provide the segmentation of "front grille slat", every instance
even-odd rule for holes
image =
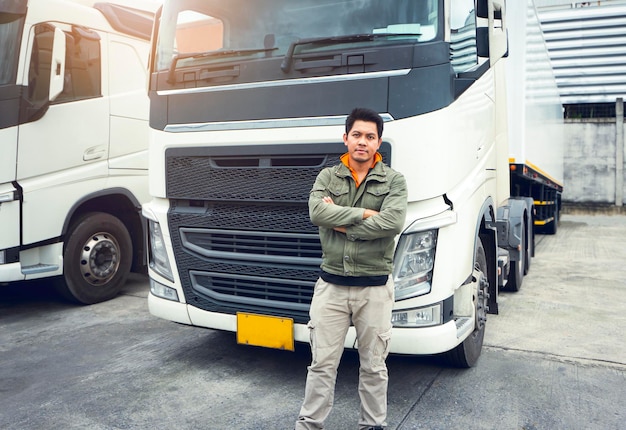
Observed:
[[[225,230],[221,231],[210,229],[196,229],[182,228],[180,230],[184,246],[189,249],[193,249],[204,255],[219,253],[248,254],[288,257],[319,258],[320,254],[320,245],[318,235],[265,233],[259,234],[255,232]]]
[[[301,286],[292,286],[267,278],[254,279],[250,277],[248,279],[216,273],[192,271],[192,281],[195,290],[205,294],[216,302],[225,301],[232,303],[257,303],[261,299],[265,307],[280,310],[284,314],[286,310],[304,310],[308,308],[312,297],[312,291],[309,286],[301,282]]]

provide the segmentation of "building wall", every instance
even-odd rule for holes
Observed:
[[[626,0],[581,1],[577,0],[533,0],[538,9],[542,28],[566,117],[565,131],[566,137],[564,160],[564,188],[562,199],[565,207],[570,206],[624,209],[624,148],[626,144],[624,140],[623,100],[626,96],[626,32]],[[614,111],[602,111],[617,101]]]
[[[616,162],[620,157],[616,143],[617,135],[616,119],[600,120],[582,120],[569,120],[565,126],[566,141],[564,159],[564,189],[562,197],[565,204],[584,204],[617,205],[621,206],[625,198],[624,191],[624,173],[626,169],[623,158],[624,148],[624,124],[621,122],[621,163]]]

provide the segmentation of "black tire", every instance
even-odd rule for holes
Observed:
[[[73,223],[68,233],[68,238],[65,244],[63,268],[64,273],[63,278],[57,285],[59,292],[68,299],[84,304],[92,304],[108,300],[116,296],[124,285],[130,272],[133,251],[131,237],[125,225],[117,218],[109,214],[93,212],[84,214]]]
[[[546,225],[545,233],[551,235],[555,235],[557,232],[558,228],[559,216],[559,212],[558,207],[559,206],[555,205],[554,213],[554,217],[553,221],[552,221]]]
[[[527,237],[525,257],[524,264],[525,262],[524,269],[524,275],[527,275],[529,271],[531,265],[532,257],[534,257],[534,250],[535,246],[534,239],[534,224],[532,218],[526,221],[527,229],[526,227],[527,234],[526,239]]]
[[[487,272],[486,254],[481,240],[478,239],[475,252],[475,265],[474,276],[477,277],[476,282],[477,288],[473,297],[474,301],[475,313],[474,330],[464,341],[451,351],[446,352],[443,356],[445,361],[450,365],[455,367],[464,368],[472,367],[476,364],[481,353],[485,330],[488,307],[489,291],[489,282]]]
[[[526,222],[523,223],[522,230],[520,248],[521,250],[519,260],[511,262],[510,270],[508,276],[508,281],[505,289],[509,291],[518,292],[522,285],[524,276],[526,272],[526,262],[528,258],[528,253],[526,239]]]

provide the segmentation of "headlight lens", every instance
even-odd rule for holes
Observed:
[[[149,220],[149,230],[151,251],[149,264],[150,268],[171,281],[173,281],[173,277],[161,229],[159,223]]]
[[[437,230],[430,230],[426,231],[402,235],[399,241],[395,256],[394,267],[395,299],[400,300],[425,294],[430,292],[431,286],[432,273],[434,265],[437,237]]]

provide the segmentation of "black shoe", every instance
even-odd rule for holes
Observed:
[[[369,427],[365,430],[383,430],[385,429],[381,426],[375,426],[371,427]]]

